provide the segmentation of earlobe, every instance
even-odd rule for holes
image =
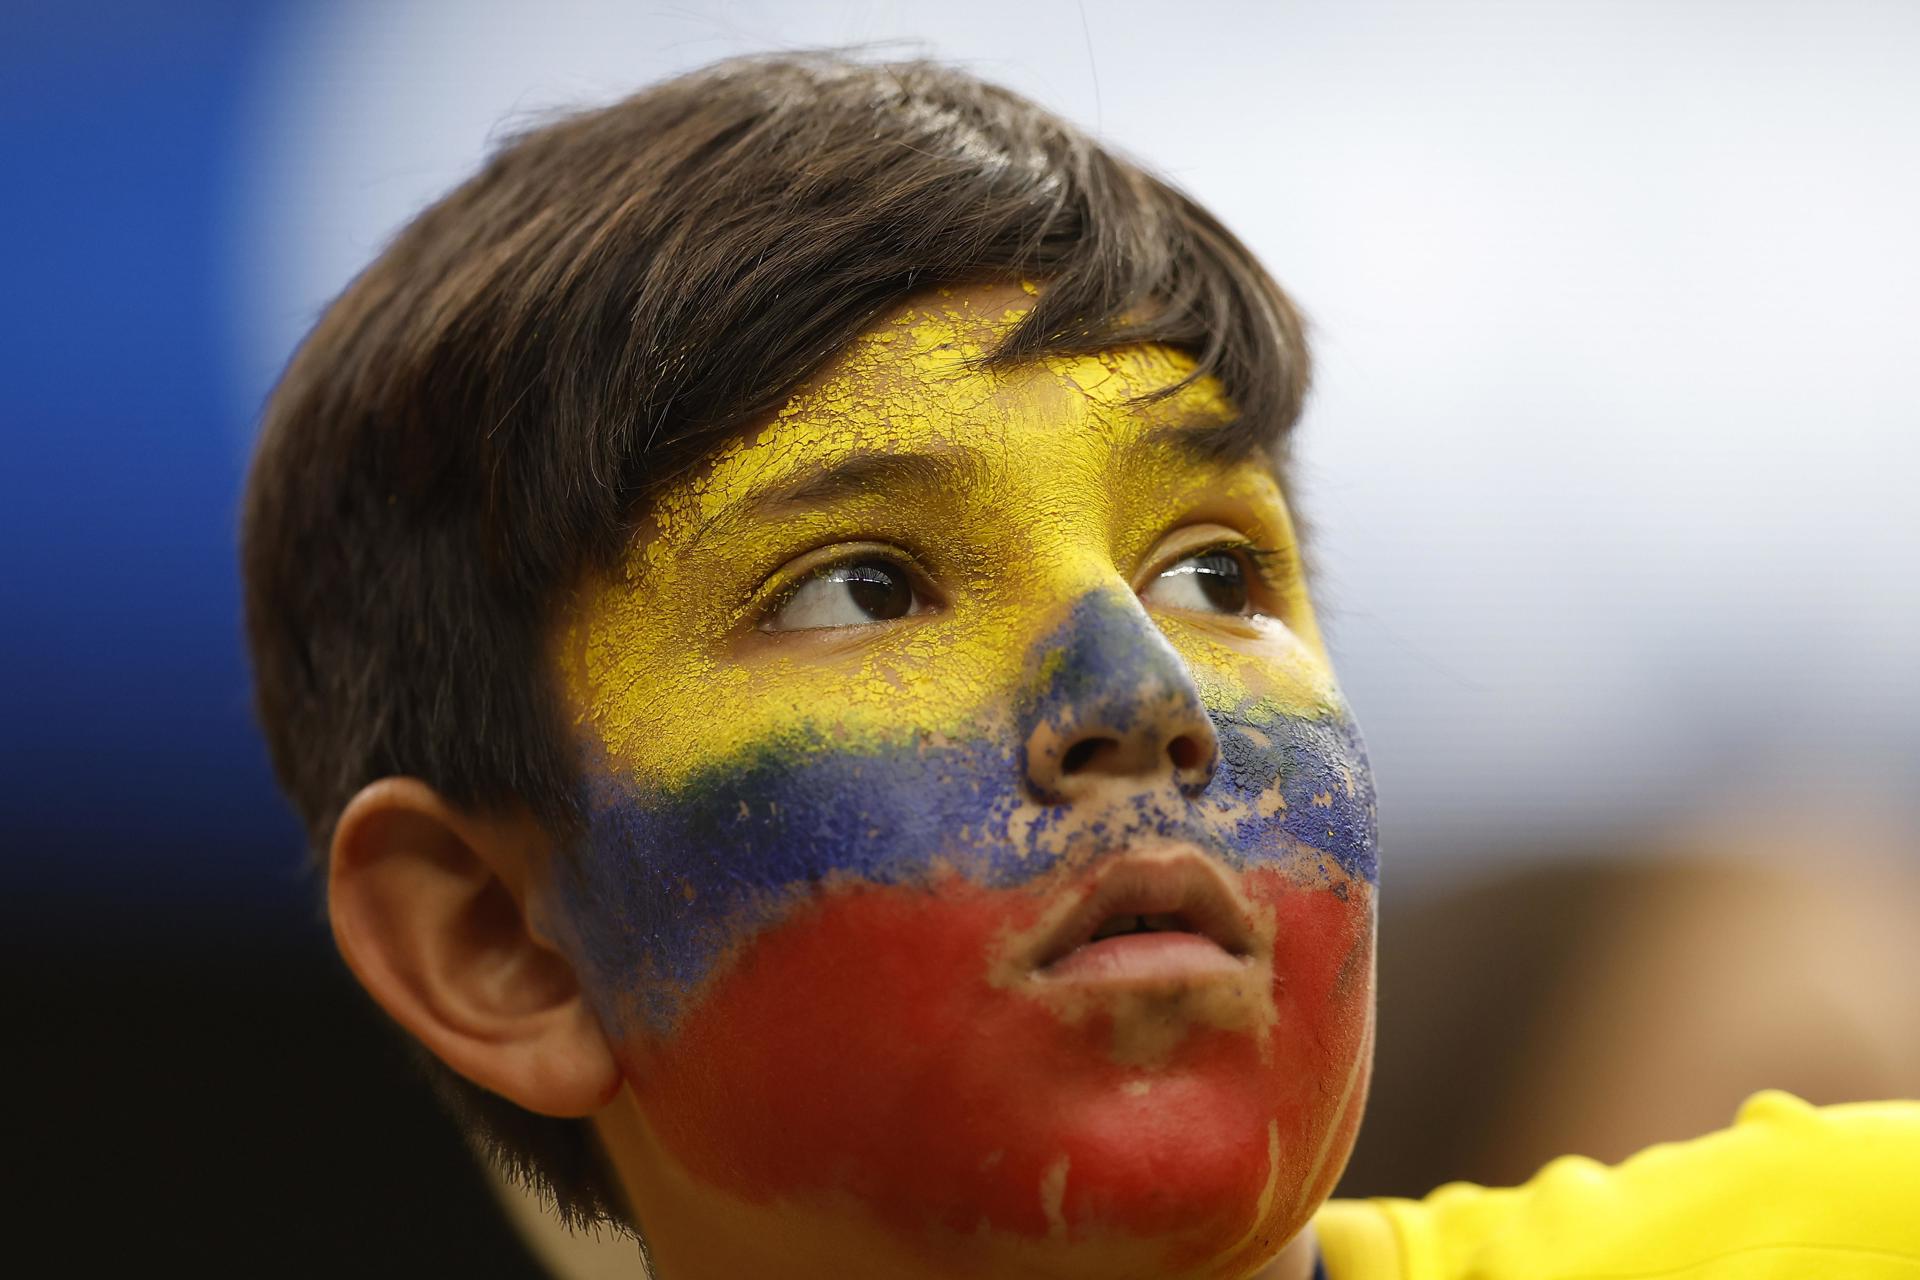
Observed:
[[[605,1105],[617,1092],[621,1078],[610,1046],[568,961],[529,923],[530,895],[549,848],[541,827],[528,816],[479,816],[457,809],[418,779],[386,778],[365,787],[348,805],[335,828],[329,867],[328,908],[335,939],[351,970],[390,1015],[458,1073],[535,1113],[567,1117],[588,1115]]]

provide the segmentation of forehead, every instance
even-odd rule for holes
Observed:
[[[772,417],[720,452],[705,473],[665,499],[680,524],[703,528],[743,502],[780,494],[793,480],[859,459],[944,455],[973,458],[1015,469],[1036,465],[1065,469],[1080,481],[1193,454],[1201,437],[1215,437],[1234,420],[1233,406],[1216,379],[1189,379],[1195,365],[1186,353],[1151,343],[1082,355],[1045,357],[1010,368],[986,368],[985,362],[1032,301],[1021,288],[995,287],[948,291],[917,299],[862,334],[797,392]]]

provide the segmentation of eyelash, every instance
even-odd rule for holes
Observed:
[[[834,569],[867,559],[882,560],[899,567],[908,576],[917,592],[922,590],[932,581],[916,557],[899,547],[883,543],[864,543],[845,548],[829,558],[820,560],[795,573],[782,573],[749,591],[743,601],[744,610],[755,626],[776,615],[791,602],[794,596],[811,581]],[[814,553],[808,553],[796,559],[808,559]],[[937,594],[927,590],[929,597]]]
[[[1197,547],[1168,562],[1159,572],[1163,573],[1187,560],[1223,553],[1241,557],[1251,571],[1250,575],[1262,588],[1276,596],[1282,596],[1292,586],[1296,571],[1295,560],[1281,549],[1263,546],[1250,540],[1229,538]]]

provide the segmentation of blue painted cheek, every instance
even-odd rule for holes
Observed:
[[[922,751],[911,747],[855,753],[812,739],[781,744],[749,758],[722,761],[673,792],[645,794],[618,778],[599,779],[589,787],[584,845],[568,862],[565,889],[579,942],[604,989],[627,990],[643,1001],[641,1012],[657,1031],[671,1024],[682,994],[701,981],[724,951],[746,932],[778,915],[796,892],[839,876],[885,884],[925,880],[937,856],[962,855],[962,869],[996,881],[1012,879],[1008,820],[1020,802],[1010,753],[981,743]]]
[[[1165,787],[1143,790],[1128,809],[1089,823],[1067,805],[1049,803],[1029,786],[1024,746],[1035,724],[1067,729],[1093,716],[1118,729],[1192,691],[1184,666],[1143,614],[1093,596],[1076,603],[1062,626],[1034,649],[1030,670],[1049,673],[1012,697],[1015,727],[1008,740],[850,751],[809,730],[715,764],[680,788],[649,793],[608,774],[587,785],[585,838],[560,871],[569,919],[606,1011],[622,1024],[635,1016],[657,1033],[671,1029],[684,1000],[732,946],[781,913],[797,894],[836,877],[886,884],[927,884],[937,865],[983,884],[1011,889],[1046,875],[1067,859],[1154,835],[1193,842],[1236,867],[1317,857],[1369,882],[1376,876],[1372,782],[1357,732],[1346,718],[1244,724],[1214,716],[1222,760],[1210,787],[1187,797]]]
[[[1345,714],[1316,719],[1286,717],[1267,724],[1214,717],[1221,748],[1221,767],[1203,802],[1231,825],[1225,841],[1238,863],[1249,864],[1287,858],[1303,847],[1323,856],[1348,876],[1378,883],[1376,796],[1372,772],[1357,725]]]

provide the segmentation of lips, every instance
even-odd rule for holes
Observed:
[[[1032,955],[1032,973],[1040,980],[1144,982],[1198,978],[1210,973],[1243,973],[1257,945],[1249,910],[1221,870],[1199,853],[1183,851],[1172,855],[1124,854],[1110,861],[1054,926],[1044,932]]]

